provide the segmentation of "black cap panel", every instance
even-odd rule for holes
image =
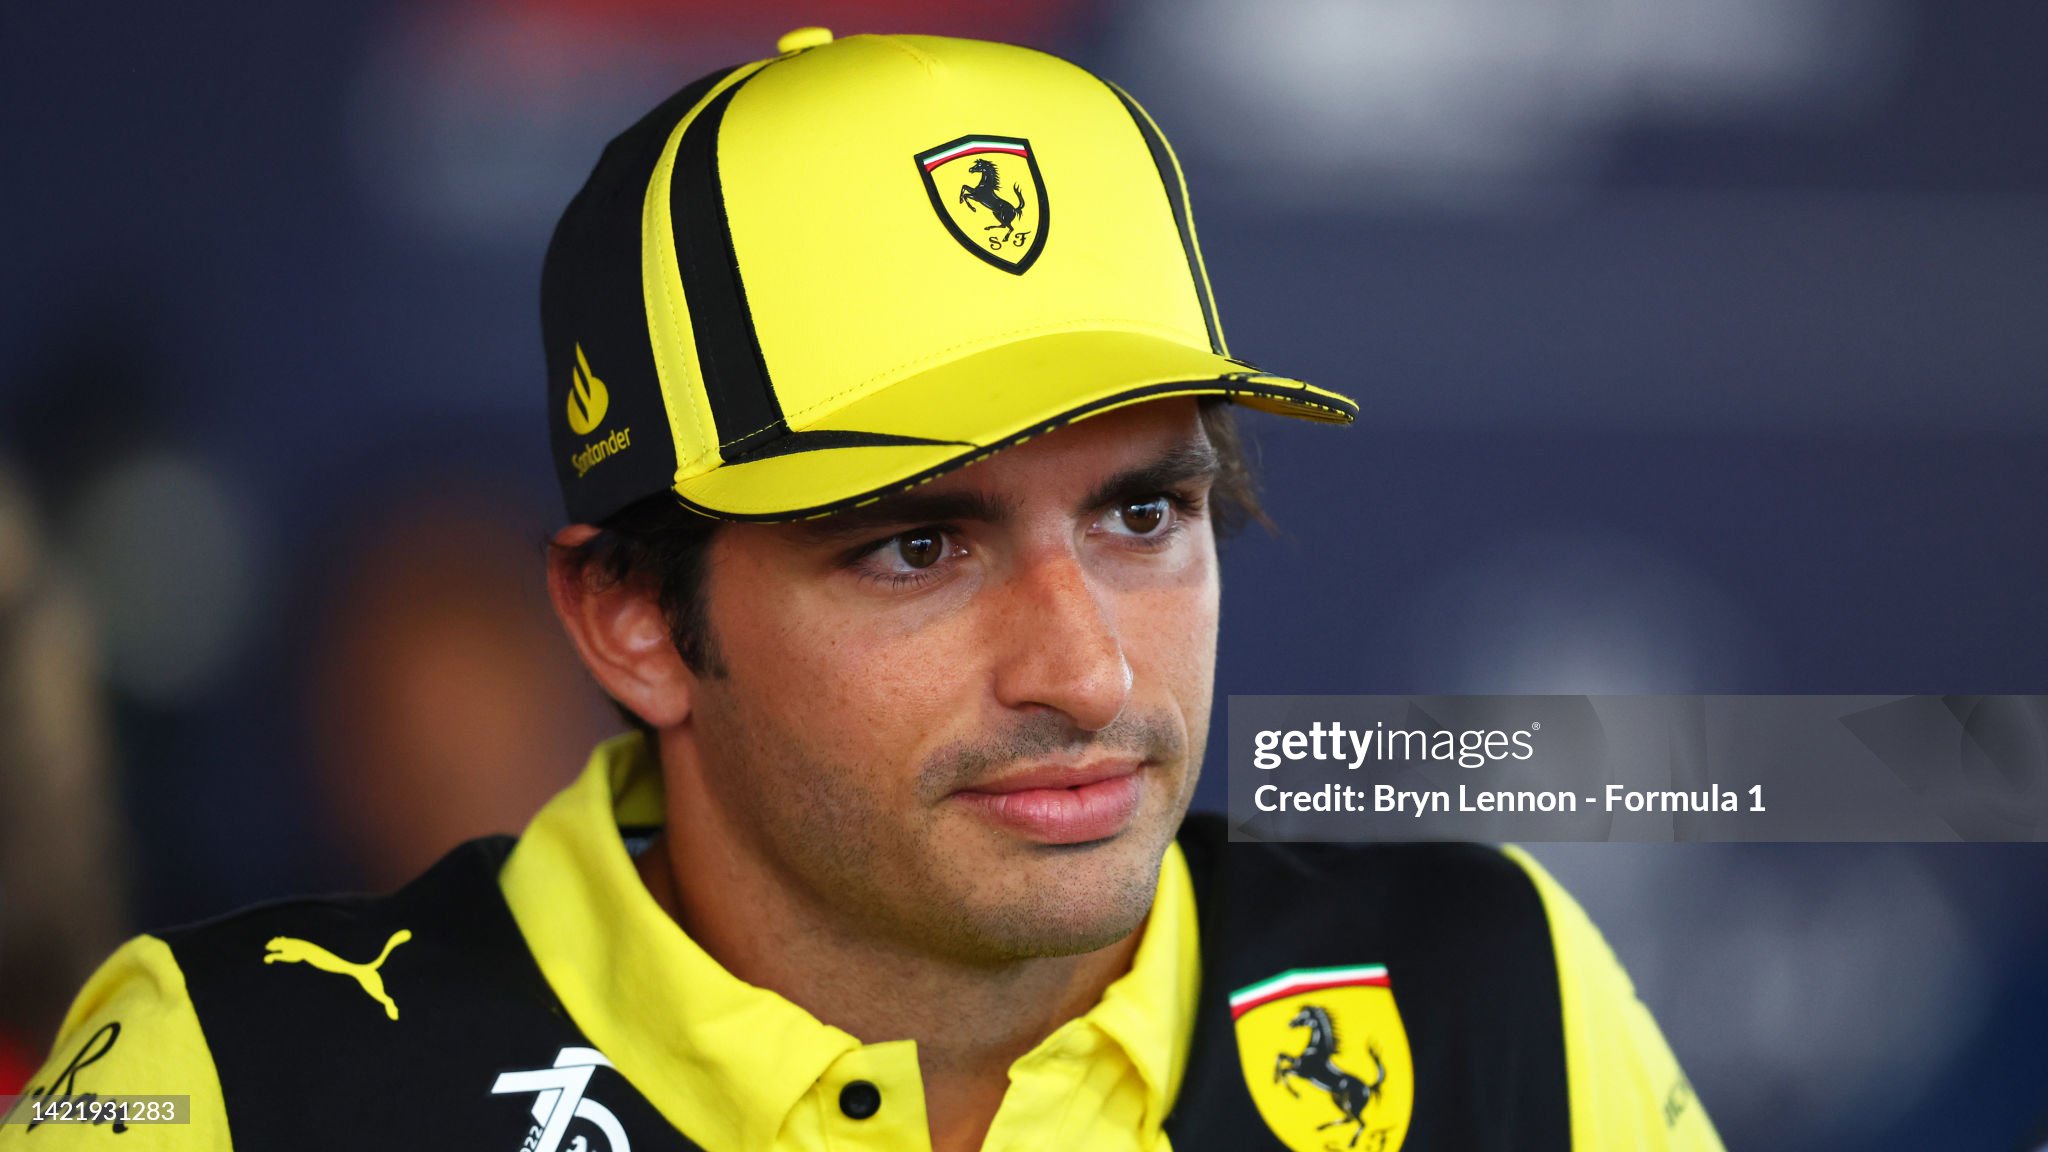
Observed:
[[[678,263],[689,313],[696,354],[722,461],[738,459],[789,431],[782,408],[772,386],[745,293],[720,184],[717,153],[719,133],[726,111],[736,94],[760,69],[716,95],[691,122],[679,143],[670,194]]]
[[[556,228],[543,266],[541,311],[547,370],[547,411],[554,464],[571,522],[597,523],[638,499],[672,487],[677,461],[648,331],[641,268],[641,209],[654,168],[675,125],[734,69],[726,68],[687,85],[612,141]]]

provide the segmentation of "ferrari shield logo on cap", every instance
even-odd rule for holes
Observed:
[[[1294,1152],[1397,1152],[1406,1137],[1413,1105],[1412,1057],[1384,964],[1290,971],[1233,992],[1230,999],[1243,1074],[1258,1111],[1276,1136]]]
[[[1049,214],[1044,183],[1028,140],[990,135],[963,136],[918,154],[915,158],[929,198],[942,223],[963,246],[994,266],[1019,275],[1029,269],[1045,246]]]

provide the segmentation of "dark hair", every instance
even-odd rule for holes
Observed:
[[[598,533],[568,552],[578,570],[610,583],[644,582],[654,590],[679,655],[696,675],[708,677],[724,676],[726,670],[717,640],[710,630],[703,583],[709,546],[724,522],[692,512],[664,492],[639,500],[600,523]],[[1255,473],[1236,427],[1231,405],[1222,397],[1204,397],[1199,403],[1200,421],[1220,464],[1209,498],[1210,517],[1218,540],[1234,535],[1248,520],[1271,530],[1273,526],[1258,503]],[[651,736],[651,730],[636,714],[614,702],[626,721]]]

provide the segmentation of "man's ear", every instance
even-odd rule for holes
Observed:
[[[554,609],[586,666],[606,693],[657,730],[671,727],[689,719],[697,679],[679,655],[654,589],[638,582],[609,580],[600,572],[585,570],[576,549],[598,533],[595,527],[578,524],[557,531],[548,554],[548,586]]]

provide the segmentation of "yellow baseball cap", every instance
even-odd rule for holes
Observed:
[[[542,301],[552,447],[571,520],[595,523],[635,501],[669,489],[690,509],[727,520],[787,520],[828,514],[894,493],[1065,423],[1135,402],[1176,395],[1222,395],[1251,407],[1342,425],[1357,416],[1353,400],[1230,357],[1214,311],[1177,160],[1149,116],[1121,90],[1067,61],[1024,47],[941,37],[858,35],[836,40],[822,28],[784,36],[779,56],[711,74],[680,91],[612,142],[558,225],[544,263]]]

